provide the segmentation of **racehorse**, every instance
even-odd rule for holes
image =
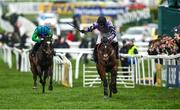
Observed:
[[[33,73],[34,87],[32,88],[36,89],[37,87],[37,77],[38,75],[40,79],[40,83],[42,84],[42,93],[45,93],[45,90],[46,78],[50,77],[48,78],[50,78],[49,83],[49,88],[47,89],[52,90],[53,90],[52,82],[53,70],[53,50],[52,43],[50,42],[45,41],[47,40],[43,40],[35,55],[36,56],[33,56],[32,51],[31,49],[29,56],[29,58],[31,67],[32,75]]]
[[[117,93],[116,82],[117,73],[118,65],[118,60],[116,58],[116,52],[115,50],[108,39],[106,38],[108,37],[103,37],[101,41],[101,45],[100,43],[97,49],[97,61],[96,66],[98,73],[100,76],[102,83],[103,81],[104,93],[104,98],[107,98],[108,96],[108,85],[109,87],[109,97],[112,97],[112,93]],[[108,75],[108,80],[110,79],[110,83],[109,85],[106,77],[106,73],[109,73]],[[110,74],[111,74],[110,76],[109,74]],[[109,77],[111,76],[111,78]]]

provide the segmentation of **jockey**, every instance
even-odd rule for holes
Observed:
[[[97,52],[97,48],[98,46],[101,42],[101,38],[104,37],[108,37],[108,41],[109,39],[112,43],[112,46],[115,48],[116,52],[116,57],[118,60],[118,51],[119,47],[117,38],[116,34],[115,27],[113,26],[111,21],[107,21],[105,17],[104,16],[100,16],[99,18],[98,16],[97,22],[96,22],[91,26],[88,28],[84,30],[80,30],[80,32],[84,33],[91,32],[96,29],[99,30],[100,34],[99,34],[97,39],[95,48],[93,52],[93,58],[96,63],[97,59],[97,55],[96,57]]]
[[[44,25],[42,26],[37,26],[32,36],[32,40],[35,42],[36,42],[36,43],[33,48],[32,51],[32,52],[34,56],[36,51],[37,51],[41,44],[41,38],[50,37],[50,39],[52,39],[52,35],[53,35],[52,31],[49,27],[49,26]]]

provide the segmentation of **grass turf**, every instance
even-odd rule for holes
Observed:
[[[41,85],[39,84],[37,90],[33,90],[32,87],[33,82],[32,78],[32,74],[30,72],[26,73],[22,73],[16,70],[14,65],[12,69],[9,69],[7,65],[0,58],[0,109],[6,109],[10,108],[17,109],[129,109],[133,108],[138,109],[151,109],[149,108],[158,109],[180,109],[180,89],[174,89],[160,88],[148,86],[136,86],[135,88],[131,89],[122,88],[118,88],[118,93],[112,96],[112,98],[106,99],[103,98],[103,87],[89,88],[82,88],[82,71],[81,71],[79,80],[74,79],[73,82],[74,88],[67,88],[60,85],[56,83],[53,84],[54,90],[49,92],[46,85],[46,93],[44,94],[41,93]],[[79,69],[82,70],[82,64]]]

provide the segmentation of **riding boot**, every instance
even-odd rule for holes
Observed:
[[[98,45],[96,45],[93,52],[93,59],[96,64],[97,62],[97,49]]]
[[[116,59],[119,59],[119,46],[118,42],[113,42],[112,45],[114,48],[116,52]]]
[[[36,43],[33,48],[32,51],[32,55],[35,56],[36,52],[40,46],[42,44],[40,43]]]

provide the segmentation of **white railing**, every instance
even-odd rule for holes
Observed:
[[[16,69],[20,71],[21,72],[26,72],[30,71],[30,67],[29,56],[29,50],[31,49],[23,49],[13,48],[13,51],[15,55],[16,59]]]
[[[72,48],[68,49],[64,49],[63,48],[59,49],[55,49],[56,53],[61,53],[65,54],[66,53],[77,54],[76,60],[75,71],[75,79],[78,79],[79,75],[79,70],[80,58],[81,58],[83,54],[92,54],[92,49],[89,49],[85,48],[87,49],[80,48],[82,49],[77,48],[71,49]]]
[[[1,47],[1,55],[3,56],[1,56],[4,62],[8,64],[9,68],[12,68],[12,51],[11,53],[12,49],[13,48],[8,47],[10,46],[4,45]]]
[[[99,76],[99,74],[98,74],[95,66],[86,66],[84,63],[83,68],[83,87],[95,87],[100,86],[101,82],[102,82]],[[126,88],[133,88],[135,87],[134,74],[131,73],[133,73],[133,69],[130,68],[132,67],[120,67],[118,68],[117,77],[117,86],[121,86],[120,87],[124,86]],[[122,72],[122,68],[125,68],[129,71],[124,72],[123,70]],[[125,74],[127,75],[124,75]]]
[[[9,68],[12,68],[12,51],[15,55],[16,63],[16,69],[20,71],[21,72],[29,72],[30,70],[29,54],[29,50],[31,49],[21,49],[15,48],[17,47],[12,48],[6,45],[3,45],[0,49],[0,54],[4,62],[8,64]],[[73,86],[72,75],[72,65],[71,63],[64,55],[57,53],[57,55],[53,57],[54,62],[54,66],[53,71],[54,75],[53,76],[53,80],[55,80],[57,82],[61,82],[64,86],[71,87]]]
[[[145,85],[150,85],[154,86],[154,79],[155,73],[157,70],[156,64],[160,63],[160,59],[162,60],[162,64],[166,66],[167,65],[176,65],[176,59],[180,57],[180,54],[176,55],[169,55],[171,56],[163,55],[154,55],[156,56],[150,55],[145,55],[137,54],[139,55],[134,55],[133,57],[135,60],[135,64],[132,63],[132,59],[131,61],[131,65],[135,81],[136,84]],[[22,71],[29,71],[29,65],[28,54],[28,50],[20,50],[13,48],[14,49],[7,47],[9,46],[4,45],[1,49],[1,51],[0,52],[4,61],[5,62],[10,66],[8,67],[12,67],[12,51],[11,53],[12,49],[16,56],[16,68]],[[77,49],[73,48],[75,49],[55,49],[55,52],[56,50],[58,56],[62,54],[60,53],[66,54],[64,53],[77,54],[76,60],[75,71],[75,78],[77,79],[79,76],[79,71],[80,59],[83,54],[92,54],[92,49]],[[61,67],[61,64],[57,62],[63,62],[64,63],[63,57],[57,61],[58,59],[59,58],[55,58],[58,66],[60,67],[56,66],[54,71],[59,71],[56,69]],[[69,66],[67,67],[71,70],[69,71],[72,71],[72,66],[70,62],[67,58],[64,58]],[[20,64],[21,64],[20,68],[18,68],[19,66],[17,62],[19,61],[18,58],[20,55],[22,59]],[[120,54],[121,57],[130,57],[129,55],[125,54]],[[69,72],[70,76],[72,73],[73,72]],[[61,71],[66,71],[64,70],[63,70],[63,66]],[[73,80],[70,80],[70,84],[72,81]],[[59,74],[63,73],[65,72],[62,72]],[[158,61],[155,61],[156,60]]]
[[[53,72],[53,80],[55,80],[55,81],[60,83],[61,82],[64,86],[69,87],[73,87],[73,83],[72,74],[73,76],[72,71],[72,65],[70,61],[64,56],[66,55],[58,54],[55,56],[54,57]]]
[[[164,66],[171,65],[176,65],[176,59],[180,57],[180,54],[176,55],[170,55],[172,56],[164,55],[150,55],[152,56],[146,55],[135,55],[132,57],[127,54],[120,54],[121,57],[127,57],[131,58],[131,62],[129,66],[127,67],[122,67],[125,68],[129,68],[129,70],[127,72],[129,73],[128,78],[124,78],[127,76],[122,75],[123,71],[122,70],[118,70],[117,80],[117,84],[124,84],[124,87],[127,87],[128,84],[132,84],[128,87],[132,87],[134,87],[134,84],[142,85],[157,86],[164,86],[162,81],[166,81],[167,75],[167,71],[164,71]],[[87,67],[84,64],[83,69],[83,86],[86,87],[93,87],[99,85],[101,82],[98,74],[95,68],[95,66]],[[155,84],[155,76],[156,74],[156,79],[160,79],[161,80],[160,85],[158,81],[157,80]],[[134,62],[136,63],[133,63],[133,59],[135,59]],[[160,70],[160,73],[157,72]],[[162,60],[162,63],[161,61],[159,60]],[[130,82],[127,81],[132,81]],[[161,64],[159,63],[161,62]],[[159,66],[160,65],[162,66]]]
[[[154,83],[154,78],[156,72],[157,74],[158,69],[162,70],[161,74],[163,78],[165,74],[165,72],[164,74],[162,69],[157,66],[161,65],[160,63],[162,60],[162,65],[176,65],[176,59],[180,57],[180,54],[176,55],[169,55],[171,56],[165,55],[134,55],[133,57],[135,60],[135,64],[133,64],[135,68],[135,71],[134,72],[136,84],[145,85],[154,85],[152,86],[156,85]],[[121,54],[122,57],[130,57],[129,55],[125,54]],[[132,66],[132,61],[131,64]]]

